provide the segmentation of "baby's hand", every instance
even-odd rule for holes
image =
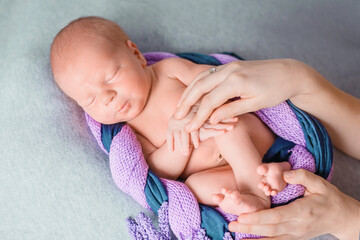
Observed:
[[[199,133],[198,134],[198,138],[196,139],[191,138],[193,143],[195,148],[197,148],[199,144],[199,141],[203,141],[212,137],[218,136],[223,134],[228,131],[231,131],[234,127],[231,123],[237,122],[239,118],[234,118],[230,119],[227,119],[222,122],[213,125],[209,123],[209,119],[200,127],[199,131],[194,131]],[[193,133],[192,131],[191,134]]]
[[[169,120],[167,132],[167,142],[168,150],[172,152],[176,150],[176,149],[180,150],[182,154],[186,155],[190,155],[190,139],[195,148],[199,147],[199,142],[215,136],[221,135],[222,134],[233,129],[232,122],[236,122],[238,118],[227,119],[220,123],[213,125],[207,122],[203,124],[203,125],[199,130],[195,131],[189,133],[185,131],[185,127],[187,123],[191,121],[196,114],[199,104],[195,104],[191,109],[187,116],[180,120],[174,118],[174,116]]]

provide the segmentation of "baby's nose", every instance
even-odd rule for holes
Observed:
[[[108,90],[108,92],[107,90],[103,97],[103,102],[106,106],[107,105],[113,101],[116,96],[116,92],[112,90]]]

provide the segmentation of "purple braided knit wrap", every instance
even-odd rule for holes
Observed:
[[[125,124],[120,132],[114,137],[110,147],[109,153],[105,149],[101,140],[101,125],[85,113],[87,122],[101,149],[109,155],[109,162],[112,176],[117,186],[123,191],[130,195],[145,208],[150,209],[150,207],[146,201],[144,190],[148,172],[148,167],[142,153],[142,148],[135,135],[129,126]],[[205,233],[201,226],[201,218],[198,204],[196,199],[193,194],[186,185],[180,182],[166,179],[161,179],[168,196],[168,206],[165,207],[168,211],[168,220],[172,231],[178,239],[205,239]],[[303,168],[313,172],[315,171],[315,161],[313,157],[306,149],[305,139],[300,125],[295,115],[286,103],[282,103],[277,106],[270,108],[257,111],[256,114],[277,135],[296,144],[292,151],[289,161],[294,169]],[[270,200],[275,204],[285,203],[304,194],[304,187],[297,185],[288,185],[285,189]],[[162,59],[178,56],[168,53],[157,52],[144,54],[150,65]],[[220,54],[211,54],[223,64],[228,63],[237,59],[228,55]],[[236,220],[236,216],[222,212],[221,209],[217,208],[223,215],[227,221],[231,221]],[[236,233],[236,239],[242,239],[256,236],[240,233]],[[135,231],[136,226],[129,223],[133,235],[136,240],[140,233]],[[225,234],[224,239],[231,239],[230,234]],[[139,219],[139,221],[148,224],[146,219]],[[151,239],[156,238],[148,236]]]

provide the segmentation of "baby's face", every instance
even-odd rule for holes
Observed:
[[[146,69],[146,62],[142,61],[138,54],[140,53],[132,42],[128,41],[119,51],[103,45],[89,42],[80,48],[82,49],[71,57],[71,63],[60,73],[54,76],[59,86],[66,94],[77,102],[92,118],[101,123],[106,124],[111,124],[129,120],[137,116],[142,110],[146,103],[150,88],[150,77],[149,73]]]

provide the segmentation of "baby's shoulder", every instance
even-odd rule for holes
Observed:
[[[182,58],[176,57],[172,57],[160,61],[154,64],[153,67],[160,71],[171,73],[172,72],[178,72],[184,70],[184,68],[189,68],[189,66],[191,66],[196,65],[196,64],[188,60]]]
[[[171,57],[173,58],[168,58],[161,61],[153,65],[154,69],[158,76],[160,75],[164,76],[165,75],[170,78],[178,79],[186,85],[187,85],[201,72],[207,69],[212,66],[210,66],[201,64],[197,64],[190,61],[189,60],[177,57]]]

